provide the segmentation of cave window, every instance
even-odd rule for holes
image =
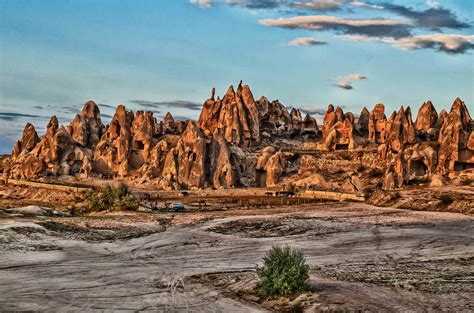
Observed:
[[[143,141],[135,141],[134,144],[134,148],[139,150],[143,150],[144,149],[144,145]]]

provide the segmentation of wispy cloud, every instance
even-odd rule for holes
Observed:
[[[340,81],[336,83],[335,86],[345,90],[352,90],[353,88],[352,84],[350,83],[352,82],[344,81]]]
[[[443,34],[434,34],[430,35],[419,35],[405,38],[395,39],[380,37],[356,36],[344,36],[349,40],[361,42],[361,41],[370,42],[383,42],[404,50],[429,49],[433,49],[450,54],[461,54],[466,52],[469,50],[474,49],[474,35]]]
[[[346,76],[345,79],[351,81],[366,80],[367,78],[366,76],[359,74],[350,74]]]
[[[288,46],[310,46],[323,45],[327,44],[327,42],[318,40],[314,38],[310,37],[300,37],[292,40],[287,43]]]
[[[470,27],[470,24],[460,21],[454,12],[446,8],[440,7],[431,7],[425,10],[418,11],[406,6],[387,3],[382,3],[383,8],[399,15],[413,20],[414,25],[425,28],[428,28],[434,30],[439,30],[442,28],[461,29]]]
[[[322,108],[299,108],[300,111],[305,114],[314,115],[325,115],[327,110]]]
[[[313,0],[311,1],[295,1],[290,4],[291,7],[301,9],[310,10],[327,11],[331,11],[338,10],[341,8],[342,4],[346,2],[346,0]]]
[[[304,29],[317,31],[330,30],[346,34],[373,36],[373,37],[382,36],[397,38],[406,37],[410,35],[411,22],[407,20],[379,18],[367,19],[347,19],[334,16],[320,15],[312,15],[308,16],[297,16],[288,18],[268,19],[260,19],[259,23],[266,26],[277,27],[291,29]]]
[[[335,86],[345,90],[350,90],[354,89],[352,83],[355,81],[365,80],[368,79],[365,75],[354,73],[353,74],[349,74],[345,76],[341,76],[337,77],[337,82]]]
[[[190,0],[189,2],[193,4],[197,5],[203,8],[209,8],[215,4],[218,3],[233,5],[238,5],[246,7],[250,9],[269,9],[276,8],[280,6],[288,3],[288,0],[217,0]]]
[[[349,2],[349,5],[356,7],[364,8],[375,9],[384,9],[384,7],[380,5],[372,4],[367,3],[359,1],[351,1],[353,2]]]
[[[38,116],[26,114],[21,113],[9,112],[0,112],[0,118],[1,120],[10,121],[16,120],[18,118],[35,118]]]
[[[159,108],[163,107],[174,108],[182,108],[192,110],[201,110],[202,106],[202,104],[195,102],[188,101],[182,100],[164,101],[160,102],[143,100],[130,100],[130,103],[136,104],[142,106],[142,107],[153,108]]]

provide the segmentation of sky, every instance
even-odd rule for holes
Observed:
[[[86,101],[92,100],[99,104],[104,122],[108,122],[119,103],[133,110],[150,110],[160,119],[169,111],[177,118],[198,119],[201,105],[211,94],[212,87],[216,87],[216,94],[222,96],[232,83],[235,87],[240,80],[249,85],[256,99],[263,95],[272,100],[277,99],[286,106],[300,108],[310,112],[323,112],[330,103],[358,114],[364,105],[370,109],[377,103],[385,103],[387,116],[402,105],[411,106],[414,114],[424,101],[431,100],[437,109],[449,108],[456,97],[462,97],[472,114],[474,106],[474,23],[472,19],[474,0],[353,1],[349,0],[90,0],[44,0],[40,1],[0,0],[0,153],[9,153],[27,121],[33,122],[39,134],[43,133],[51,115],[56,114],[61,124],[68,124]]]

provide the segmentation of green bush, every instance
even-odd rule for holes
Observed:
[[[101,192],[90,191],[87,195],[87,205],[86,209],[90,212],[95,211],[112,211],[131,210],[133,211],[138,210],[139,205],[139,201],[134,195],[130,193],[126,184],[122,182],[118,187],[114,188],[109,185],[105,186],[104,190]]]
[[[286,246],[284,247],[275,246],[269,251],[268,251],[263,259],[264,263],[262,267],[257,267],[257,273],[261,280],[257,287],[258,290],[263,296],[271,298],[282,296],[289,296],[309,289],[308,281],[309,277],[309,266],[305,264],[305,258],[300,250]]]

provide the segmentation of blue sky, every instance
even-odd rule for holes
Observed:
[[[457,96],[463,99],[472,113],[474,94],[473,22],[474,0],[423,1],[277,0],[273,1],[257,0],[147,0],[74,0],[40,1],[0,0],[0,153],[8,153],[27,121],[33,121],[39,133],[43,132],[51,114],[57,115],[61,123],[68,123],[89,98],[100,104],[105,121],[109,120],[117,104],[125,104],[129,109],[150,109],[160,118],[169,110],[175,116],[198,118],[200,105],[209,97],[213,86],[222,97],[230,83],[236,85],[241,80],[249,84],[256,98],[264,95],[271,99],[278,99],[286,105],[309,109],[321,109],[332,103],[358,114],[364,105],[371,109],[375,103],[383,102],[389,112],[403,105],[409,105],[416,110],[422,102],[431,99],[437,108],[448,108]]]

